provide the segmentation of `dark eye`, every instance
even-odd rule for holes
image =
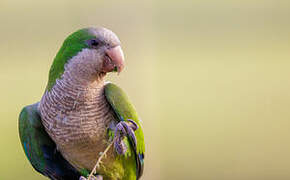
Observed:
[[[87,42],[90,47],[96,48],[99,44],[99,42],[95,39],[90,39],[92,40],[88,40]]]

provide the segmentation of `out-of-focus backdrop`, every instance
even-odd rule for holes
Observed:
[[[13,180],[20,179],[35,180],[46,179],[34,171],[26,158],[19,141],[17,117],[22,107],[40,100],[46,84],[50,64],[66,36],[77,29],[89,26],[102,26],[112,29],[121,39],[126,58],[126,70],[119,76],[114,74],[109,76],[110,80],[120,85],[129,95],[143,120],[147,150],[146,155],[144,179],[151,180],[185,179],[208,180],[279,180],[290,179],[290,18],[290,1],[274,0],[216,1],[212,0],[170,1],[166,0],[154,1],[113,1],[109,0],[103,1],[83,0],[85,1],[59,0],[40,1],[30,0],[0,0],[0,143],[0,180]]]

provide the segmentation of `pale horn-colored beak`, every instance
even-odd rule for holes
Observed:
[[[123,52],[121,48],[121,46],[117,46],[106,50],[106,53],[112,61],[112,62],[115,66],[117,69],[118,75],[124,68],[124,56]]]

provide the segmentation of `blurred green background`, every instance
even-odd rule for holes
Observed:
[[[279,180],[290,179],[290,59],[290,1],[272,0],[217,1],[211,0],[173,1],[135,1],[131,0],[115,1],[108,0],[104,1],[88,0],[81,1],[65,0],[0,0],[0,79],[2,83],[0,91],[0,170],[0,180],[13,180],[20,179],[35,180],[46,179],[33,170],[25,156],[19,141],[17,119],[22,107],[40,100],[46,84],[49,68],[56,53],[66,36],[77,29],[89,26],[103,26],[113,30],[121,39],[126,59],[126,68],[120,76],[110,75],[109,79],[118,84],[128,93],[143,120],[147,147],[145,171],[143,179],[151,180],[168,179],[223,180]]]

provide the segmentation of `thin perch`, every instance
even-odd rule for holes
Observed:
[[[107,147],[104,151],[105,152],[101,152],[101,154],[97,161],[97,162],[93,169],[89,175],[87,179],[88,180],[90,180],[93,176],[94,178],[94,174],[95,174],[97,169],[100,165],[101,161],[106,155],[106,154],[109,150],[113,144],[116,140],[116,138],[113,139],[113,140]]]

